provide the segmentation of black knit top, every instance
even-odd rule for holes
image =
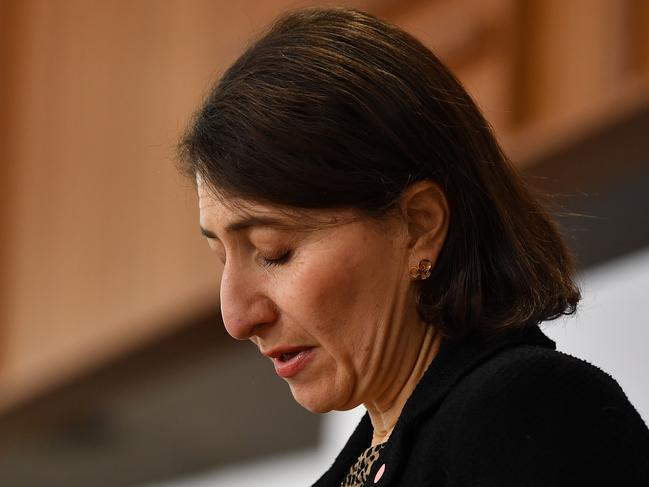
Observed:
[[[359,486],[446,487],[578,487],[649,486],[649,430],[616,382],[600,369],[583,361],[555,350],[555,343],[533,326],[489,339],[475,338],[455,343],[445,342],[407,402],[386,446],[380,451]],[[318,487],[339,487],[358,458],[371,445],[372,425],[366,413],[331,468],[314,485]]]

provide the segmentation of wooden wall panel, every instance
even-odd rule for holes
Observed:
[[[8,304],[8,291],[10,287],[10,282],[6,271],[3,265],[10,259],[7,243],[10,233],[10,212],[11,192],[12,188],[11,179],[13,168],[11,164],[11,147],[10,142],[12,138],[11,123],[9,117],[15,84],[11,74],[2,68],[14,62],[13,56],[16,33],[8,19],[13,16],[14,4],[7,0],[0,0],[0,365],[2,363],[6,347],[7,331],[6,308]]]
[[[530,0],[518,2],[524,13],[519,20],[523,22],[520,41],[526,46],[522,52],[524,67],[520,82],[525,93],[521,99],[522,123],[543,119],[559,120],[581,111],[587,111],[624,80],[626,61],[628,57],[628,32],[626,28],[625,2],[618,0],[576,0],[568,2],[557,0]]]
[[[628,6],[626,10],[629,35],[629,45],[630,53],[629,64],[634,73],[645,78],[649,78],[649,3],[645,0],[628,0]]]
[[[160,49],[157,38],[165,39],[165,24],[174,22],[169,12],[158,12],[151,2],[135,2],[125,11],[126,3],[104,3],[31,1],[19,3],[10,22],[20,34],[13,57],[15,64],[4,67],[16,81],[10,118],[12,126],[11,159],[12,172],[8,252],[2,267],[10,284],[5,296],[5,339],[0,372],[1,401],[9,402],[96,361],[166,325],[164,317],[175,314],[205,292],[208,282],[215,282],[214,271],[205,265],[207,254],[200,240],[192,234],[191,195],[178,187],[168,155],[179,120],[178,102],[165,77],[173,71],[174,59]]]
[[[8,286],[3,297],[3,346],[0,367],[0,408],[96,364],[183,321],[183,316],[218,299],[218,268],[198,230],[194,197],[189,185],[179,179],[170,160],[177,135],[218,71],[232,61],[254,30],[265,24],[287,2],[255,2],[171,1],[105,2],[31,0],[10,2],[13,10],[9,22],[17,36],[11,64],[1,69],[16,81],[9,112],[3,112],[12,129],[11,147],[1,149],[3,158],[10,156],[12,190],[2,266]]]
[[[512,106],[512,71],[514,64],[515,31],[513,23],[516,4],[511,0],[439,0],[430,2],[404,2],[402,9],[393,11],[392,20],[414,35],[433,51],[460,79],[479,105],[497,132],[504,133],[510,129]]]

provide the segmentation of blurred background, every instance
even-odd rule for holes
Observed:
[[[252,345],[233,341],[223,332],[218,303],[219,265],[199,233],[196,199],[189,182],[176,175],[172,161],[176,139],[211,84],[276,15],[287,9],[334,2],[267,0],[0,0],[0,449],[0,486],[309,486],[331,462],[363,411],[316,416],[295,405],[288,389]],[[649,417],[649,324],[645,313],[649,296],[649,0],[361,0],[334,3],[362,8],[405,28],[429,46],[458,76],[479,103],[511,159],[552,210],[577,258],[584,300],[578,315],[543,327],[562,349],[600,366],[616,378],[646,421]]]

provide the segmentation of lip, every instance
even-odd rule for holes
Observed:
[[[261,352],[265,355],[272,359],[275,370],[278,376],[285,378],[293,377],[304,368],[313,356],[314,347],[295,346],[291,347],[285,346],[287,347],[278,347],[266,352]],[[281,356],[285,354],[296,354],[286,361],[281,361]]]

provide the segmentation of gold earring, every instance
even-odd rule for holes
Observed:
[[[421,259],[417,267],[410,267],[409,273],[412,278],[416,280],[425,280],[431,275],[432,263],[429,259]]]

